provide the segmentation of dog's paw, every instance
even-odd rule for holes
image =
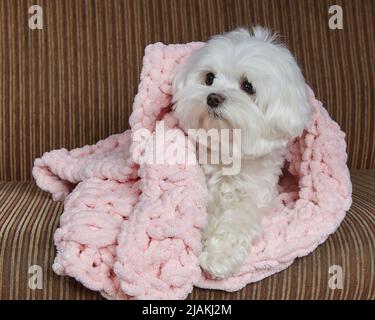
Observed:
[[[221,279],[230,276],[244,261],[248,255],[248,251],[249,243],[242,238],[229,233],[227,236],[218,238],[214,237],[208,240],[206,245],[199,259],[201,267],[213,277]]]
[[[231,272],[231,267],[226,264],[228,263],[222,263],[225,261],[220,261],[220,260],[217,256],[204,251],[201,255],[199,259],[200,264],[203,270],[207,272],[211,277],[220,279],[225,278],[229,276]]]

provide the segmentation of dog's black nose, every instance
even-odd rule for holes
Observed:
[[[207,96],[207,105],[211,107],[211,108],[215,108],[219,106],[225,99],[225,97],[219,94],[215,93],[212,93]]]

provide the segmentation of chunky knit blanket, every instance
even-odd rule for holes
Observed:
[[[351,205],[351,184],[346,162],[347,158],[345,136],[310,90],[311,102],[314,109],[314,124],[302,137],[290,142],[286,156],[284,175],[280,177],[279,190],[279,206],[268,213],[262,220],[264,233],[252,246],[246,261],[233,276],[223,280],[208,279],[201,270],[198,261],[201,250],[201,232],[207,221],[206,211],[207,195],[204,176],[198,164],[180,163],[174,159],[178,150],[195,157],[195,149],[189,143],[183,131],[179,129],[171,111],[171,81],[174,71],[193,51],[201,47],[204,43],[192,43],[180,45],[167,45],[156,43],[146,47],[138,94],[135,98],[128,131],[112,136],[93,145],[71,150],[61,149],[45,153],[41,158],[35,160],[33,175],[39,188],[51,193],[54,200],[64,200],[64,211],[54,237],[57,253],[52,267],[57,274],[71,276],[90,289],[98,291],[108,299],[183,299],[191,292],[194,286],[234,291],[286,268],[297,258],[307,255],[336,230]],[[164,162],[160,164],[145,161],[146,155],[155,151],[152,146],[161,139],[164,144]],[[155,128],[162,120],[167,129],[162,137],[155,135]],[[145,134],[139,136],[139,130],[144,130]]]

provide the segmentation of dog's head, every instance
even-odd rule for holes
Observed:
[[[266,29],[259,27],[254,27],[251,31],[240,29],[211,38],[205,46],[192,54],[188,60],[176,73],[173,83],[173,95],[174,111],[183,129],[240,129],[242,137],[241,150],[243,154],[251,156],[258,156],[268,153],[274,149],[285,145],[291,138],[301,135],[304,129],[311,124],[312,116],[312,109],[309,103],[307,88],[302,74],[294,58],[288,49],[276,41],[277,37]]]

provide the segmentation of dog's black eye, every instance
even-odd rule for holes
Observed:
[[[210,72],[206,74],[206,76],[205,81],[206,85],[211,86],[213,84],[215,77],[214,73]]]
[[[255,94],[255,90],[253,86],[248,80],[244,80],[241,85],[241,89],[245,91],[246,93],[251,94],[249,95]]]

